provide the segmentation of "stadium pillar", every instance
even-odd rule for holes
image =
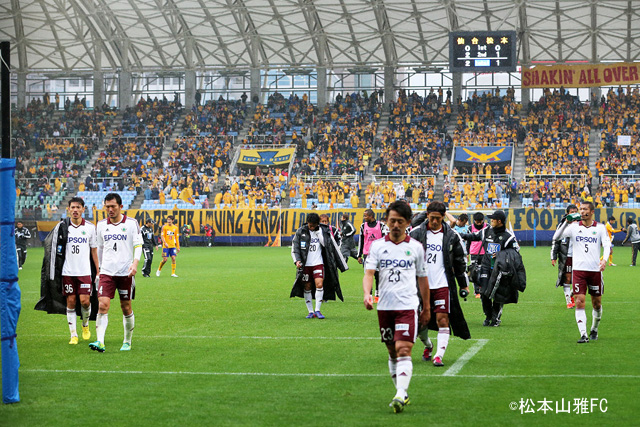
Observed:
[[[17,72],[17,108],[19,109],[26,108],[26,82],[27,72]]]
[[[462,72],[452,72],[452,78],[453,106],[453,110],[456,111],[458,110],[458,105],[457,101],[462,95]]]
[[[123,110],[127,107],[132,105],[132,87],[131,72],[127,71],[121,71],[119,75],[118,94],[118,99],[119,109]]]
[[[104,75],[101,69],[95,69],[93,76],[93,107],[95,108],[101,106],[105,102],[104,91]]]
[[[388,105],[395,100],[394,99],[395,94],[394,92],[395,86],[395,66],[384,66],[384,103]]]
[[[598,103],[599,103],[600,99],[602,95],[602,91],[601,87],[594,87],[590,89],[590,99],[592,107],[594,105],[594,101]]]
[[[185,70],[185,100],[184,104],[186,109],[191,109],[195,103],[196,85],[196,73],[194,69]]]
[[[257,97],[258,100],[260,100],[261,93],[261,89],[260,68],[250,68],[250,100],[253,104],[253,100]],[[255,107],[255,105],[252,106]]]
[[[531,100],[531,89],[527,88],[521,88],[521,103],[524,110],[527,111],[528,109],[529,104]]]
[[[317,104],[319,111],[323,110],[326,104],[327,100],[327,71],[326,67],[317,67],[316,72],[317,70]]]

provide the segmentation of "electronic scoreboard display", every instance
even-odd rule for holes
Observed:
[[[449,36],[450,71],[455,72],[511,72],[516,71],[517,60],[516,43],[516,31],[479,31],[477,32],[451,32]]]

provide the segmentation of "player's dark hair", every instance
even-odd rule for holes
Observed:
[[[83,199],[79,197],[74,197],[69,200],[68,205],[70,207],[72,203],[77,203],[81,205],[83,208],[85,205],[85,203]]]
[[[122,201],[121,196],[117,193],[109,193],[105,196],[104,200],[105,204],[107,201],[115,200],[118,205],[122,205]]]
[[[343,215],[342,213],[342,220],[348,220],[349,218],[349,214],[344,213]]]
[[[481,212],[476,212],[473,216],[474,221],[477,222],[484,221],[485,217],[485,215]]]
[[[566,213],[569,213],[572,209],[576,209],[577,211],[578,207],[574,204],[569,204],[566,208]]]
[[[171,219],[173,222],[175,219],[173,215],[170,215],[165,218],[167,219]]]
[[[610,216],[608,219],[608,221],[614,221],[616,220],[614,216]]]
[[[320,216],[316,213],[310,213],[307,217],[307,223],[315,224],[316,225],[320,223]]]
[[[385,216],[387,219],[391,210],[397,212],[400,216],[404,217],[407,221],[411,221],[412,215],[412,211],[410,205],[403,201],[395,201],[386,208]]]
[[[373,216],[375,215],[372,209],[366,209],[364,212],[365,215],[369,216]]]
[[[468,219],[469,219],[467,214],[465,213],[463,213],[459,215],[457,219],[463,221],[468,221]]]
[[[636,223],[634,222],[636,221],[632,218],[628,217],[627,219],[627,223],[628,225]]]
[[[584,204],[588,205],[591,211],[594,211],[595,209],[594,203],[590,201],[586,201],[584,200],[580,202],[582,203],[580,204]]]
[[[444,216],[446,212],[446,207],[443,202],[437,201],[433,201],[428,204],[427,209],[427,213],[437,212]]]

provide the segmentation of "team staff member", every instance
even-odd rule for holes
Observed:
[[[433,201],[427,206],[427,212],[419,215],[413,220],[414,228],[409,235],[421,243],[425,251],[426,263],[429,284],[431,305],[430,309],[434,322],[420,330],[418,335],[425,345],[423,356],[424,361],[430,361],[432,345],[428,337],[428,329],[438,330],[436,352],[433,359],[433,365],[437,367],[444,366],[443,360],[448,344],[451,332],[464,339],[469,339],[470,335],[468,327],[458,300],[456,280],[460,289],[461,296],[466,297],[469,292],[469,284],[466,272],[466,256],[465,245],[457,231],[451,228],[446,222],[446,207],[443,202]]]
[[[500,326],[503,304],[491,299],[485,292],[488,288],[489,282],[494,265],[497,252],[512,248],[519,252],[519,246],[515,235],[510,231],[506,230],[506,214],[501,210],[497,210],[487,217],[491,220],[491,226],[474,233],[464,234],[461,237],[468,241],[477,241],[481,242],[485,253],[480,266],[479,283],[481,290],[481,297],[484,315],[486,316],[482,326]]]
[[[26,260],[27,254],[27,246],[28,242],[31,238],[31,234],[29,230],[21,221],[17,221],[14,234],[15,234],[15,240],[16,248],[19,270],[22,270],[23,265]]]
[[[166,219],[166,223],[162,228],[161,232],[162,248],[163,246],[162,260],[156,273],[156,276],[159,277],[162,269],[170,256],[171,258],[171,266],[172,272],[171,277],[178,277],[175,272],[176,270],[176,255],[180,252],[179,233],[178,226],[174,224],[174,217],[169,215]]]
[[[93,223],[86,221],[82,218],[85,208],[84,200],[79,197],[73,197],[68,204],[68,209],[70,220],[68,227],[67,240],[65,251],[65,258],[62,270],[63,295],[65,295],[67,304],[67,318],[71,336],[69,344],[74,345],[78,344],[76,304],[78,298],[81,306],[82,326],[82,335],[84,340],[88,340],[92,337],[89,328],[89,321],[91,314],[90,296],[92,291],[91,262],[91,257],[99,273],[99,259],[98,261],[96,228]]]
[[[485,252],[481,241],[467,242],[467,250],[470,255],[471,263],[470,271],[477,272],[477,274],[471,274],[471,278],[474,284],[474,288],[475,298],[481,298],[481,289],[478,270],[484,256]],[[470,226],[470,232],[475,233],[490,226],[485,221],[485,215],[481,212],[476,212],[473,216],[473,222]]]
[[[430,294],[425,263],[425,253],[421,244],[407,235],[406,230],[411,223],[412,212],[409,205],[402,201],[395,201],[389,205],[386,211],[386,219],[391,232],[385,238],[374,241],[370,247],[365,266],[365,274],[363,280],[364,305],[367,310],[373,310],[373,298],[371,294],[375,273],[379,270],[380,280],[380,296],[377,308],[379,327],[382,342],[386,345],[389,356],[389,372],[396,388],[396,393],[389,406],[397,413],[402,412],[409,401],[407,391],[409,387],[413,370],[411,354],[419,326],[425,326],[430,320]],[[417,288],[423,301],[423,308],[419,313],[418,323],[419,300]]]
[[[102,353],[107,349],[104,345],[111,299],[113,299],[117,289],[123,315],[124,337],[121,351],[130,351],[132,335],[135,324],[135,319],[131,302],[135,297],[135,277],[142,252],[142,238],[139,225],[136,220],[121,213],[122,203],[120,195],[116,193],[110,193],[105,196],[104,205],[107,214],[107,218],[99,222],[97,227],[98,257],[100,268],[98,288],[99,311],[96,320],[96,330],[97,340],[88,345],[91,349]]]
[[[149,217],[146,218],[145,225],[141,228],[141,232],[143,239],[143,252],[145,257],[145,261],[142,269],[143,277],[150,277],[151,267],[153,259],[153,252],[156,247],[160,248],[160,245],[157,245],[157,241],[154,234],[153,227],[154,221]]]
[[[567,237],[557,241],[552,240],[551,253],[551,263],[553,267],[558,262],[558,278],[556,284],[556,288],[562,284],[566,302],[568,309],[573,309],[575,306],[574,300],[571,294],[572,264],[573,242]],[[566,214],[568,215],[578,213],[577,205],[571,204],[566,207]],[[566,215],[558,225],[558,230],[566,220]]]
[[[575,316],[581,337],[577,342],[581,344],[598,339],[598,329],[602,314],[602,296],[604,289],[603,273],[605,269],[611,246],[606,228],[601,224],[593,220],[594,204],[589,201],[584,201],[580,205],[579,210],[581,221],[572,221],[571,217],[554,233],[553,240],[569,237],[573,242],[573,293],[575,301]],[[590,335],[587,337],[586,328],[587,319],[585,311],[585,302],[587,290],[591,296],[592,306],[592,324]],[[602,247],[603,251],[602,260],[600,256]]]
[[[632,245],[632,260],[630,266],[635,267],[636,265],[636,259],[638,252],[640,249],[640,235],[637,224],[636,224],[634,219],[630,218],[627,218],[627,225],[626,236],[622,244],[626,243],[628,239]]]
[[[343,301],[337,269],[345,272],[348,268],[340,253],[339,248],[328,226],[320,223],[320,217],[315,213],[310,213],[307,217],[307,223],[298,229],[292,241],[291,252],[293,261],[297,269],[297,273],[290,297],[303,297],[308,311],[307,319],[316,318],[324,320],[325,316],[321,313],[322,300],[335,300],[337,295]],[[312,302],[315,297],[315,311]]]
[[[376,220],[373,210],[367,208],[364,212],[363,223],[360,228],[360,235],[358,251],[358,262],[364,266],[371,246],[372,242],[387,235],[389,231],[386,225],[380,221]],[[378,287],[379,277],[377,273],[374,274],[376,291],[374,301],[376,304],[378,301]]]
[[[355,227],[349,220],[349,215],[345,213],[346,214],[342,214],[341,222],[342,242],[340,247],[342,255],[346,263],[350,259],[348,258],[352,257],[357,260],[358,258],[358,248],[357,250],[354,238],[356,231]]]

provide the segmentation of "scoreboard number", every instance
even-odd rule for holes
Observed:
[[[517,60],[516,44],[517,40],[515,31],[499,31],[489,32],[485,31],[469,32],[458,32],[449,33],[450,72],[516,72]]]

